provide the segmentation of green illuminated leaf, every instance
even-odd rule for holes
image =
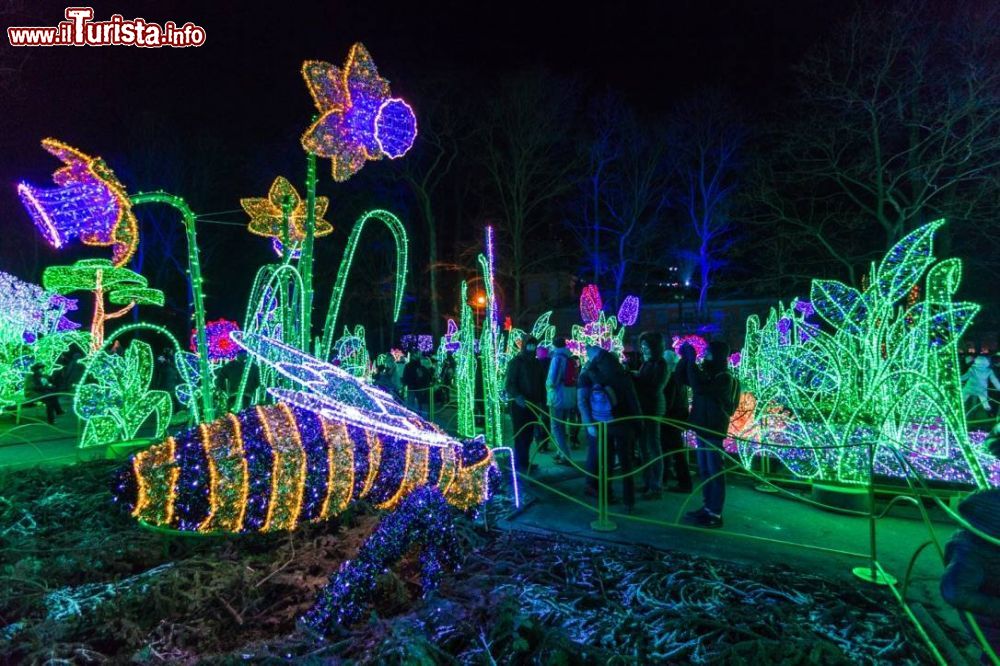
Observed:
[[[817,314],[839,330],[845,330],[855,335],[860,331],[860,327],[867,315],[867,308],[860,293],[855,289],[838,281],[832,280],[813,280],[810,297]]]
[[[102,287],[107,291],[115,286],[124,285],[144,287],[148,284],[146,278],[137,273],[126,268],[115,267],[111,261],[106,259],[83,259],[70,266],[53,266],[46,269],[43,274],[43,285],[48,289],[61,293],[68,293],[79,290],[94,290],[97,285],[97,274],[101,274]]]
[[[892,304],[903,298],[917,283],[924,271],[933,263],[932,248],[933,235],[940,226],[944,224],[944,220],[938,220],[914,230],[891,248],[878,267],[876,283],[879,296]]]
[[[95,416],[87,420],[81,442],[81,448],[104,445],[115,441],[120,430],[120,423],[112,415]]]
[[[149,386],[152,378],[153,364],[154,362],[152,350],[149,344],[139,340],[134,340],[127,349],[125,358],[127,363],[134,371],[132,380],[134,384],[140,387],[145,388]]]
[[[926,293],[928,299],[939,301],[952,298],[957,290],[961,281],[962,271],[961,259],[956,258],[949,258],[933,266],[928,273],[926,279]]]
[[[162,291],[157,289],[137,286],[128,286],[114,289],[108,296],[110,302],[116,304],[123,305],[134,302],[138,305],[148,305],[163,306],[164,302],[164,295]]]

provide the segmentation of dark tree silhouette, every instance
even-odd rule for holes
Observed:
[[[577,90],[573,83],[538,71],[519,75],[503,81],[498,92],[484,101],[487,106],[480,117],[478,155],[492,186],[488,192],[499,216],[497,227],[499,239],[507,253],[498,268],[509,275],[512,282],[512,314],[516,320],[522,313],[522,286],[526,276],[553,263],[553,244],[545,242],[548,236],[549,210],[555,200],[573,187],[575,161],[568,138],[577,101]]]
[[[664,214],[668,201],[668,173],[666,161],[666,138],[656,125],[640,120],[629,106],[618,95],[606,94],[593,105],[588,114],[589,124],[582,143],[587,171],[579,181],[580,196],[574,200],[567,225],[575,234],[593,275],[593,282],[599,284],[606,274],[613,287],[612,306],[617,308],[622,301],[626,280],[655,262],[661,262],[672,236],[666,232]]]
[[[765,223],[772,224],[807,251],[818,246],[856,283],[859,269],[914,228],[940,216],[951,220],[939,239],[946,246],[956,239],[967,239],[980,257],[997,256],[996,221],[1000,206],[1000,69],[996,65],[1000,52],[1000,7],[993,3],[962,3],[955,6],[905,3],[890,7],[869,6],[858,11],[827,41],[817,46],[799,67],[799,100],[774,129],[775,149],[767,166],[756,170],[754,190]]]
[[[438,278],[441,267],[439,253],[439,223],[438,212],[442,188],[459,155],[459,149],[470,135],[465,119],[466,109],[454,84],[438,80],[426,82],[424,89],[435,93],[420,96],[416,111],[420,118],[420,130],[414,147],[402,162],[397,173],[412,194],[427,234],[427,265],[430,299],[430,329],[435,338],[441,334],[441,323]]]
[[[703,311],[715,275],[727,264],[726,254],[734,240],[733,213],[739,179],[743,167],[741,153],[747,133],[735,116],[732,102],[720,92],[710,91],[694,97],[678,106],[671,117],[671,156],[677,190],[676,206],[685,222],[693,245],[683,253],[696,267],[699,280],[698,311]]]

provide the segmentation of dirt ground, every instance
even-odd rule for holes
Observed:
[[[438,590],[426,596],[419,587],[415,557],[409,557],[378,581],[370,618],[321,640],[296,628],[296,618],[309,608],[333,572],[353,554],[379,518],[363,505],[334,522],[308,526],[290,534],[179,538],[146,531],[111,505],[108,487],[112,471],[121,463],[98,461],[60,468],[20,471],[0,477],[0,659],[5,663],[249,663],[508,664],[648,663],[809,664],[933,663],[888,591],[848,588],[830,578],[785,567],[754,567],[643,547],[622,547],[484,528],[484,522],[458,518],[465,559],[461,569],[447,574]]]

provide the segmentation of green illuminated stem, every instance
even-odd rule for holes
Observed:
[[[289,230],[290,219],[293,209],[293,203],[290,195],[284,195],[281,206],[282,210],[281,235],[282,251],[282,258],[287,262],[293,254],[293,248],[291,247]]]
[[[289,263],[264,265],[255,277],[243,326],[244,333],[258,333],[268,337],[278,337],[271,313],[272,299],[274,309],[278,311],[283,321],[296,317],[302,322],[305,317],[305,306],[302,298],[295,298],[296,294],[303,294],[303,280],[299,270]],[[252,368],[258,367],[260,388],[265,389],[277,385],[278,376],[269,366],[248,360],[244,367],[238,391],[233,404],[233,412],[243,408],[246,388]],[[292,331],[283,325],[280,338],[284,343],[297,348],[304,348],[308,343],[308,335],[303,327]]]
[[[499,335],[497,321],[498,315],[495,296],[494,272],[495,260],[492,228],[487,226],[487,255],[480,254],[478,258],[482,273],[487,305],[486,319],[483,324],[480,347],[483,366],[482,374],[486,435],[487,443],[492,447],[500,446],[502,442],[502,419],[500,397],[500,382],[501,370],[500,366]]]
[[[307,153],[306,198],[307,197],[305,228],[305,235],[301,250],[299,268],[303,284],[304,315],[302,324],[305,340],[305,346],[302,350],[308,352],[312,346],[312,313],[314,296],[313,285],[314,247],[316,221],[315,210],[317,177],[316,172],[316,155],[312,153]]]
[[[476,388],[475,383],[476,371],[475,332],[472,309],[468,302],[468,288],[466,280],[461,282],[461,314],[459,332],[460,347],[456,353],[456,386],[458,394],[457,405],[458,417],[458,431],[461,436],[471,438],[475,436],[475,404]]]
[[[191,286],[200,374],[202,378],[201,385],[202,419],[207,422],[214,419],[213,390],[209,380],[211,376],[209,362],[202,278],[195,226],[195,216],[185,201],[179,197],[158,190],[157,192],[139,193],[130,197],[133,207],[146,203],[158,203],[171,206],[181,214],[186,233],[188,248],[188,269]]]
[[[407,259],[408,243],[406,231],[400,220],[393,214],[385,210],[377,209],[366,212],[357,220],[352,230],[339,268],[336,282],[334,286],[329,310],[325,321],[320,358],[329,360],[336,329],[336,324],[347,280],[360,237],[368,220],[373,218],[384,223],[388,228],[394,237],[396,253],[396,276],[395,299],[393,314],[393,322],[399,319],[406,281],[408,263]]]

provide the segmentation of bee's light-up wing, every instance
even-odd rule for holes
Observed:
[[[235,331],[229,334],[232,339],[254,357],[273,368],[280,374],[301,386],[303,390],[272,388],[268,391],[279,400],[322,415],[336,421],[340,421],[382,434],[436,446],[450,446],[456,442],[438,427],[397,403],[390,395],[372,386],[367,385],[343,370],[278,341],[255,334]]]

